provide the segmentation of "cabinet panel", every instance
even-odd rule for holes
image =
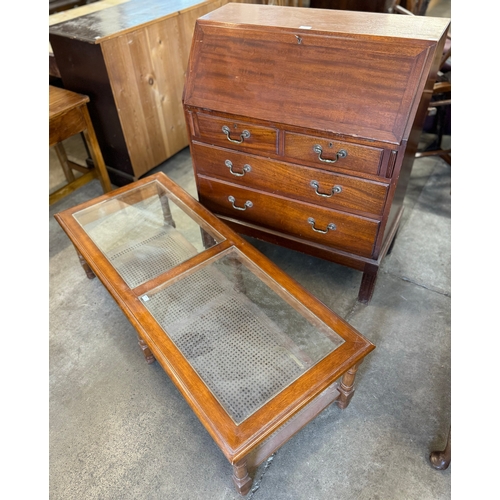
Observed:
[[[217,214],[239,219],[295,236],[367,257],[371,256],[376,236],[380,225],[378,221],[320,207],[305,203],[276,196],[208,178],[200,175],[198,179],[199,200],[210,210]]]
[[[188,140],[181,100],[183,81],[183,72],[186,62],[182,58],[182,47],[185,42],[180,38],[179,25],[179,15],[152,24],[119,37],[112,38],[101,43],[116,104],[120,112],[120,121],[134,169],[135,176],[139,177],[186,146]]]
[[[315,204],[328,208],[332,208],[363,212],[377,216],[381,216],[385,203],[388,190],[388,184],[365,180],[349,176],[306,167],[298,165],[265,159],[256,156],[205,145],[193,142],[191,149],[193,161],[199,174],[215,177],[226,181]]]

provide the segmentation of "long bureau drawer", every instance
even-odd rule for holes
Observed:
[[[254,152],[260,154],[277,154],[278,134],[278,130],[274,128],[261,126],[250,123],[223,118],[197,113],[196,118],[198,127],[199,137],[203,142],[229,148],[233,148],[238,150]]]
[[[307,135],[289,132],[285,132],[285,143],[284,152],[286,157],[316,167],[326,169],[336,168],[350,170],[369,174],[378,175],[382,165],[383,149]]]
[[[280,232],[336,248],[365,257],[371,257],[380,222],[379,221],[324,208],[278,196],[268,194],[210,178],[198,174],[197,178],[199,199],[203,205],[216,214],[227,216],[251,223]]]
[[[251,155],[213,147],[193,142],[191,150],[194,165],[198,173],[210,177],[214,177],[247,187],[262,190],[330,208],[335,208],[349,211],[353,210],[381,217],[385,203],[389,184],[357,178],[350,176],[307,167],[264,159]]]

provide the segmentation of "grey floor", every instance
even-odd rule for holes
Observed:
[[[363,306],[356,301],[361,275],[358,271],[251,239],[254,245],[376,345],[358,372],[356,393],[349,407],[343,411],[333,404],[280,449],[268,467],[260,466],[254,475],[258,489],[246,497],[255,500],[285,499],[302,500],[438,500],[451,498],[451,468],[440,472],[429,466],[429,452],[444,447],[451,420],[451,225],[450,221],[451,167],[438,157],[416,159],[406,199],[404,217],[392,253],[383,261],[372,302]],[[87,280],[71,244],[52,215],[102,194],[99,182],[94,180],[49,208],[50,279],[49,283],[50,365],[49,475],[51,500],[132,499],[218,500],[239,498],[231,481],[231,466],[158,364],[146,365],[133,328],[99,280]],[[196,197],[189,150],[185,149],[153,171],[161,170]],[[50,152],[50,183],[51,191],[65,183],[54,153]],[[68,153],[77,161],[85,160],[85,151],[78,136],[66,142]]]
[[[344,412],[332,405],[279,450],[270,466],[257,469],[254,480],[261,486],[250,496],[256,499],[280,499],[445,499],[451,497],[451,469],[436,472],[429,464],[429,452],[444,446],[451,420],[450,355],[451,296],[450,285],[450,167],[439,158],[416,159],[405,204],[405,214],[393,251],[382,264],[373,300],[366,306],[355,301],[362,274],[357,271],[255,240],[255,246],[373,342],[377,346],[362,365],[357,376],[358,388],[350,406]],[[102,194],[97,179],[52,206],[49,214],[50,238],[50,499],[237,499],[231,483],[231,467],[159,365],[146,365],[133,328],[99,280],[88,280],[68,239],[54,219],[53,214]],[[196,192],[188,148],[158,167],[195,196]],[[68,142],[68,151],[78,156],[80,143]],[[54,181],[59,173],[57,162],[52,162]]]

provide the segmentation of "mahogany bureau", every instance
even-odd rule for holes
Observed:
[[[363,271],[358,300],[367,304],[372,296],[381,260],[387,253],[399,227],[407,185],[449,24],[449,19],[374,13],[242,4],[228,4],[198,19],[195,27],[183,98],[199,201],[238,232]]]

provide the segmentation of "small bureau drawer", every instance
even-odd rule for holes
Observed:
[[[324,169],[343,169],[370,174],[378,175],[381,169],[382,161],[383,149],[371,147],[307,135],[285,132],[285,146],[284,151],[287,158],[294,159],[312,166],[318,167]]]
[[[199,200],[203,205],[216,214],[223,215],[306,240],[316,242],[326,246],[330,246],[365,257],[371,257],[380,224],[378,221],[338,211],[332,210],[245,188],[199,175],[197,179]]]
[[[198,128],[201,141],[220,146],[233,149],[264,154],[270,153],[277,154],[278,134],[278,130],[274,128],[257,125],[245,122],[231,120],[198,113],[197,118]]]
[[[264,159],[248,154],[231,151],[201,144],[193,143],[191,152],[194,165],[198,173],[207,176],[214,177],[244,186],[277,194],[330,208],[336,208],[349,211],[353,210],[381,217],[384,208],[389,185],[385,183],[367,180],[307,167]]]

